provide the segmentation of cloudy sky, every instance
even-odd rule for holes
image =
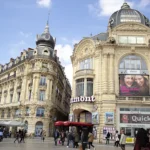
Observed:
[[[46,24],[48,16],[48,12],[50,11],[49,23],[50,25],[50,33],[57,39],[57,43],[55,49],[59,50],[58,51],[58,55],[65,69],[66,74],[70,81],[72,80],[72,67],[70,59],[70,55],[72,55],[73,45],[78,42],[84,37],[97,34],[101,32],[105,32],[107,30],[107,26],[109,18],[112,13],[120,8],[124,1],[125,0],[1,0],[0,11],[0,20],[1,18],[0,27],[0,63],[3,64],[9,62],[10,58],[11,57],[15,58],[20,55],[20,52],[29,47],[35,48],[35,43],[36,35],[42,33]],[[137,9],[150,19],[150,0],[128,0],[128,2],[132,8]]]

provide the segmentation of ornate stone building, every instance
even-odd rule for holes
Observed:
[[[94,131],[93,131],[98,142],[104,142],[107,132],[111,132],[111,140],[114,140],[114,135],[116,130],[124,129],[128,136],[127,143],[132,143],[136,130],[141,127],[145,128],[149,128],[150,122],[150,106],[149,87],[150,81],[149,77],[150,69],[150,23],[148,19],[138,11],[130,8],[130,6],[125,2],[120,9],[112,14],[109,20],[107,32],[93,36],[84,38],[77,44],[74,47],[73,55],[71,57],[73,68],[73,79],[72,94],[70,112],[70,120],[85,122],[92,122],[94,125]]]
[[[4,65],[0,65],[0,123],[4,122],[17,120],[19,122],[24,122],[29,134],[34,133],[38,136],[42,128],[46,131],[48,137],[52,133],[53,129],[54,121],[59,120],[67,120],[69,112],[69,103],[71,95],[71,87],[68,80],[65,75],[64,68],[61,64],[57,56],[57,52],[58,51],[54,50],[55,44],[55,40],[49,32],[49,27],[47,23],[44,31],[41,35],[37,35],[36,48],[32,49],[30,48],[21,52],[21,56],[14,59],[11,58],[9,63]]]

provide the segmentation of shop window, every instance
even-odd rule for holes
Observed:
[[[93,79],[91,78],[87,78],[87,96],[92,96],[93,94]]]
[[[76,96],[83,96],[84,94],[84,79],[80,79],[76,80]]]
[[[87,59],[86,59],[80,62],[79,67],[80,70],[85,69],[92,69],[92,60],[93,59],[89,58]]]

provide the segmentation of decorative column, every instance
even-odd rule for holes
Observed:
[[[39,84],[40,78],[40,74],[36,74],[35,73],[33,82],[34,96],[34,101],[37,101],[39,94]]]
[[[87,78],[84,78],[84,96],[87,96]]]
[[[107,83],[108,85],[107,76],[108,76],[107,71],[108,65],[107,60],[108,62],[107,58],[107,54],[103,54],[103,58],[102,67],[102,85],[103,93],[107,93],[108,88],[106,87],[108,86]]]
[[[109,68],[109,93],[112,93],[110,94],[114,93],[114,54],[110,54]]]
[[[24,103],[25,101],[26,96],[27,84],[27,78],[26,74],[23,78],[23,81],[21,87],[21,92],[20,99],[21,103]]]
[[[16,78],[14,85],[14,89],[13,96],[12,103],[15,102],[17,102],[17,88],[18,80]]]
[[[52,81],[53,83],[52,78],[53,77],[49,76],[47,78],[47,85],[46,96],[46,100],[49,100],[47,101],[51,100],[52,90]]]

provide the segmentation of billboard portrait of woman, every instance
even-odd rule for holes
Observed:
[[[136,75],[135,78],[135,82],[136,82],[139,89],[139,96],[149,96],[149,87],[148,80],[148,76],[138,75]]]
[[[135,76],[133,75],[120,75],[120,95],[123,96],[138,96],[139,94],[140,88],[138,87],[136,82],[135,81]]]

